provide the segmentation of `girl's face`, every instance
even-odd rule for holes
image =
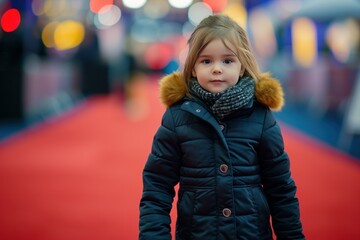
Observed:
[[[229,43],[227,43],[231,50],[226,47],[220,39],[215,39],[208,44],[199,55],[196,61],[194,68],[192,72],[193,76],[196,77],[200,85],[206,90],[213,93],[217,93],[221,92],[234,85],[238,82],[241,71],[241,65],[240,61],[236,55],[234,54],[236,51],[235,47]]]

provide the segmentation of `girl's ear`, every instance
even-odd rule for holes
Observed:
[[[193,68],[192,72],[192,76],[195,77],[196,77],[196,72]]]
[[[245,69],[243,66],[240,71],[240,77],[242,77],[244,75]]]

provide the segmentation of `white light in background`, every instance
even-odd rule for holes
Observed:
[[[190,6],[193,2],[193,0],[170,0],[168,1],[171,6],[175,8],[186,8]]]
[[[210,6],[207,4],[200,2],[194,4],[189,8],[188,15],[189,21],[195,26],[199,24],[203,19],[213,14],[213,12]]]
[[[137,9],[142,7],[146,4],[147,0],[124,0],[122,1],[124,5],[124,6],[128,8]]]
[[[360,31],[357,24],[354,20],[349,20],[341,22],[337,22],[331,25],[328,29],[326,33],[326,41],[335,57],[339,61],[344,63],[348,61],[353,57],[355,57],[351,55],[356,53],[356,46],[358,45],[360,38]]]
[[[106,27],[112,26],[116,24],[120,19],[121,17],[121,12],[120,8],[115,5],[107,5],[103,7],[102,7],[97,16],[98,18],[99,23]]]

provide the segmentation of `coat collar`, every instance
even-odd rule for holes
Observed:
[[[268,74],[263,74],[260,79],[256,83],[255,90],[255,94],[257,101],[267,106],[275,111],[280,111],[284,104],[284,95],[283,90],[280,83],[277,79],[273,78]],[[160,98],[163,104],[167,107],[169,107],[187,95],[188,91],[185,83],[180,72],[175,72],[165,76],[160,80]]]

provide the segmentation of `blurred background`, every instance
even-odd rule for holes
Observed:
[[[354,201],[359,200],[360,122],[360,0],[352,0],[0,0],[0,189],[2,210],[7,209],[0,222],[0,239],[112,239],[119,236],[123,239],[135,239],[137,231],[137,202],[141,189],[141,169],[150,148],[152,137],[161,119],[163,109],[157,97],[157,82],[161,76],[182,68],[187,50],[186,42],[194,27],[206,16],[219,13],[229,15],[248,31],[251,44],[262,71],[271,73],[282,82],[285,92],[286,104],[284,110],[274,114],[285,129],[284,139],[294,157],[295,178],[307,174],[315,179],[300,180],[300,188],[310,186],[315,193],[324,188],[349,186],[348,193],[332,192],[332,204],[320,211],[324,219],[336,209],[347,207],[349,203],[339,200],[347,196]],[[360,236],[359,230],[350,233],[343,227],[338,228],[337,235],[332,230],[337,226],[327,222],[316,226],[309,220],[305,224],[312,239],[332,239],[318,233],[330,232],[333,236],[348,236],[350,240]],[[127,211],[102,208],[104,197],[120,200],[130,193],[134,194]],[[304,200],[305,217],[318,211],[323,202],[315,206],[311,200]],[[354,224],[360,223],[352,214],[360,214],[359,207],[351,207],[343,217]],[[317,172],[311,173],[316,166],[318,171],[327,172],[326,180],[315,189],[312,181],[319,177]],[[122,219],[130,215],[135,219],[124,229],[113,227],[124,223]],[[69,215],[63,216],[54,210],[65,205],[59,198],[67,203]],[[92,202],[74,217],[74,210],[90,198]],[[128,164],[129,159],[137,164],[124,170],[122,166]],[[100,192],[92,192],[88,181],[95,185]],[[89,229],[96,229],[96,234],[85,235]],[[306,198],[309,194],[300,189],[300,195]],[[316,153],[325,148],[326,155]],[[90,218],[103,220],[89,223]],[[129,228],[133,235],[124,235]],[[105,161],[106,171],[100,167]],[[27,205],[23,199],[32,199]],[[114,182],[125,188],[120,190]],[[107,206],[117,205],[106,201]],[[302,166],[302,160],[310,165]],[[344,172],[338,173],[346,165]],[[45,209],[43,204],[51,206]]]

